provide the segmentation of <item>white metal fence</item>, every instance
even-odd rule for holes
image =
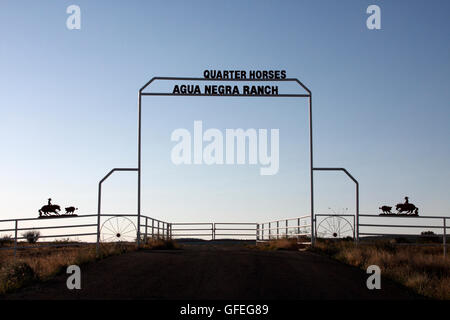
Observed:
[[[310,236],[310,215],[293,218],[283,219],[261,223],[255,222],[244,223],[242,222],[225,222],[171,223],[171,234],[173,238],[204,238],[212,240],[227,239],[231,238],[235,239],[263,241],[288,237]]]
[[[0,250],[14,250],[14,255],[18,249],[23,249],[47,247],[76,246],[95,243],[98,235],[98,231],[103,228],[98,228],[97,219],[97,214],[89,214],[87,215],[61,215],[55,218],[34,218],[8,219],[0,220],[0,241],[5,242],[9,240],[12,244],[0,246]],[[149,236],[156,238],[170,238],[170,223],[150,217],[145,216],[141,216],[141,221],[146,221],[141,226],[141,238],[146,238]],[[128,218],[136,229],[130,238],[135,242],[137,235],[137,214],[101,214],[101,221],[102,225],[108,219],[116,217]],[[33,244],[27,244],[27,237],[23,234],[29,231],[39,231],[39,241]]]
[[[444,257],[447,251],[447,239],[450,217],[440,216],[397,215],[385,215],[359,214],[359,224],[356,226],[355,215],[349,214],[315,214],[315,234],[317,238],[322,237],[318,231],[318,227],[323,219],[338,218],[343,218],[353,225],[352,231],[354,239],[358,234],[360,242],[369,242],[373,239],[378,239],[381,237],[394,238],[404,238],[405,241],[397,244],[402,245],[433,246],[442,246]],[[440,238],[440,243],[432,242],[434,243],[426,242],[427,238]],[[418,243],[418,239],[423,240]],[[432,231],[431,234],[426,232]]]
[[[311,230],[310,215],[306,215],[300,217],[277,220],[258,224],[257,236],[256,241],[264,241],[289,237],[311,236]]]
[[[427,216],[405,215],[391,215],[387,216],[381,215],[376,215],[360,214],[359,235],[363,237],[378,237],[382,236],[395,237],[420,237],[425,238],[436,237],[441,238],[442,243],[404,243],[411,245],[418,245],[427,246],[438,245],[443,247],[443,254],[446,255],[447,249],[447,238],[448,230],[450,227],[448,223],[450,217],[440,216]],[[429,234],[424,233],[421,232],[433,231]],[[365,231],[370,227],[371,231]]]
[[[201,222],[197,223],[171,223],[172,237],[176,239],[185,238],[197,238],[215,240],[223,239],[232,237],[245,240],[246,239],[255,239],[257,236],[257,228],[258,224],[251,222],[247,223],[231,222]]]
[[[102,222],[113,217],[125,217],[131,219],[136,225],[140,225],[139,233],[142,239],[155,238],[171,239],[196,238],[211,240],[228,239],[235,239],[265,241],[287,237],[294,237],[311,236],[310,215],[293,218],[283,219],[266,222],[250,222],[246,223],[234,222],[184,222],[171,223],[143,215],[141,215],[141,223],[137,224],[137,214],[101,214]],[[58,218],[29,218],[0,220],[0,239],[6,236],[10,237],[11,245],[0,247],[0,250],[11,249],[15,252],[20,248],[32,248],[50,246],[69,246],[94,243],[98,234],[97,214],[68,216],[62,215]],[[413,245],[442,245],[445,256],[447,249],[447,237],[450,217],[440,216],[425,216],[405,215],[391,216],[360,214],[359,225],[355,225],[355,216],[351,214],[316,214],[314,221],[314,234],[320,238],[317,228],[321,220],[331,217],[346,217],[353,226],[353,238],[357,239],[358,230],[361,241],[382,236],[389,237],[427,237],[421,232],[428,231],[434,231],[428,234],[434,238],[441,237],[442,243],[409,243]],[[24,243],[27,239],[23,234],[25,231],[40,230],[39,242],[31,245]],[[138,235],[136,230],[134,241]]]

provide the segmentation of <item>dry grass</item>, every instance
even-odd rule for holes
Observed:
[[[145,249],[164,250],[168,250],[179,249],[180,245],[175,241],[171,239],[167,240],[161,239],[149,239],[141,246]]]
[[[111,244],[101,244],[99,257],[96,257],[96,249],[95,245],[82,245],[74,247],[38,248],[17,250],[16,260],[14,258],[12,250],[4,250],[0,251],[0,294],[12,291],[28,284],[34,281],[44,281],[65,270],[68,265],[80,265],[94,260],[135,250],[135,245],[118,244],[112,243]]]
[[[96,248],[95,244],[82,244],[70,247],[46,247],[27,249],[19,249],[27,243],[19,243],[19,248],[15,259],[12,250],[0,250],[0,294],[7,293],[29,284],[35,281],[45,281],[62,272],[70,265],[80,265],[110,256],[136,250],[136,246],[133,244],[110,243],[101,245],[98,258],[96,255]],[[141,246],[146,249],[178,249],[179,245],[174,240],[150,239]],[[68,244],[70,241],[57,241],[52,244]],[[2,246],[12,246],[6,238]]]
[[[361,244],[357,246],[353,242],[345,241],[322,241],[317,242],[314,251],[322,252],[334,258],[343,262],[366,270],[369,265],[377,265],[381,268],[382,274],[412,289],[419,294],[436,299],[450,299],[450,257],[444,258],[441,247],[396,246],[388,241],[382,241],[372,244]]]
[[[263,250],[291,250],[296,251],[304,249],[308,247],[301,243],[302,242],[306,242],[309,240],[305,239],[299,239],[299,240],[291,238],[291,239],[286,238],[282,238],[280,239],[276,239],[261,243],[256,246],[248,246],[255,248]]]

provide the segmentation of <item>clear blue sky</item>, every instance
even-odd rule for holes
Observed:
[[[315,165],[346,167],[360,182],[361,212],[376,213],[380,205],[400,202],[406,194],[421,210],[422,215],[450,215],[450,146],[450,44],[449,1],[115,1],[1,1],[0,3],[0,218],[33,217],[50,196],[61,206],[76,205],[81,213],[96,212],[97,183],[112,167],[137,166],[137,91],[153,76],[202,76],[203,69],[283,69],[306,84],[313,91]],[[143,213],[170,221],[260,221],[309,214],[307,102],[293,99],[225,98],[148,98],[144,99],[143,134]],[[192,130],[193,120],[203,120],[205,128],[280,128],[280,172],[274,176],[260,176],[258,166],[174,166],[170,160],[172,130],[183,127]],[[354,212],[354,185],[342,174],[316,173],[316,207],[318,212],[340,211],[345,207]],[[104,210],[108,212],[136,212],[136,176],[133,172],[114,175],[105,185]],[[380,5],[382,15],[381,30],[368,30],[366,8],[371,4]],[[81,7],[81,30],[68,30],[66,8],[73,3]]]

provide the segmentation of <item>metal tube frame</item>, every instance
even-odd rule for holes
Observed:
[[[356,232],[355,242],[359,242],[359,184],[357,180],[344,168],[340,168],[326,167],[315,168],[313,167],[312,171],[342,171],[355,183],[356,187],[356,222],[355,226]]]
[[[138,233],[140,229],[141,199],[141,146],[142,140],[141,136],[142,100],[142,96],[176,96],[180,97],[193,96],[199,97],[203,96],[218,97],[267,97],[271,98],[294,97],[298,97],[309,98],[309,134],[310,156],[310,192],[311,224],[311,244],[313,247],[315,242],[314,233],[314,198],[313,165],[313,140],[312,117],[312,93],[302,82],[295,78],[275,79],[212,79],[193,77],[153,77],[138,91],[138,177]],[[290,94],[268,95],[246,95],[242,94],[236,95],[193,94],[181,94],[154,92],[143,92],[154,80],[177,81],[192,81],[237,82],[295,82],[305,90],[308,94]],[[139,246],[139,234],[138,236],[138,248]]]
[[[109,173],[104,176],[99,182],[98,187],[98,198],[97,219],[97,235],[96,246],[96,250],[97,256],[99,253],[100,233],[100,226],[101,206],[101,202],[102,186],[103,182],[107,179],[116,171],[138,171],[138,169],[136,168],[113,168],[113,169],[109,171]],[[138,243],[138,247],[139,245],[139,225],[138,228],[138,237],[137,239]]]

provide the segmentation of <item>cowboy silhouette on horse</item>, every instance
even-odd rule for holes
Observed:
[[[43,215],[48,216],[50,216],[50,213],[53,213],[58,216],[61,209],[59,205],[55,205],[51,204],[51,198],[48,198],[48,204],[41,207],[42,208],[38,210],[39,213],[39,217],[42,217]]]
[[[405,201],[404,203],[400,203],[396,205],[396,209],[398,212],[399,213],[405,212],[405,213],[418,215],[418,209],[414,204],[410,203],[409,202],[409,197],[405,196]]]
[[[419,209],[413,204],[409,202],[409,198],[410,197],[406,196],[404,197],[405,201],[404,203],[398,203],[396,206],[397,214],[401,214],[403,212],[407,214],[414,215],[418,215],[418,213]],[[382,209],[382,213],[380,215],[388,214],[389,215],[395,215],[395,213],[391,213],[391,211],[392,207],[384,205],[378,209]]]

